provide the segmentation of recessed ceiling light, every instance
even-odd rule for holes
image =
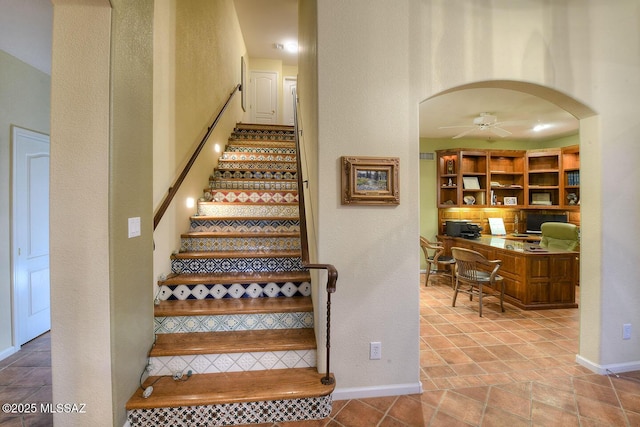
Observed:
[[[538,132],[549,128],[552,126],[549,124],[539,124],[533,127],[535,128],[531,129],[535,132]]]
[[[298,47],[297,43],[293,42],[291,42],[286,44],[286,50],[291,53],[296,53],[298,49]]]

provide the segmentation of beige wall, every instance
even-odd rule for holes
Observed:
[[[152,277],[152,80],[152,30],[153,2],[55,0],[54,9],[51,114],[51,273],[53,402],[86,403],[86,414],[54,414],[55,425],[76,426],[124,425],[125,420],[125,402],[136,389],[153,337],[153,308],[150,284]],[[142,236],[130,239],[126,236],[128,217],[140,217]]]
[[[161,0],[155,4],[155,25],[154,38],[155,54],[154,75],[155,79],[154,100],[154,169],[153,208],[157,209],[171,186],[180,173],[233,89],[241,80],[240,59],[246,52],[232,0],[211,2],[207,0],[180,2],[173,0]],[[242,121],[241,93],[237,92],[232,102],[214,131],[154,234],[154,282],[163,275],[170,274],[170,254],[180,248],[179,236],[189,229],[189,216],[196,212],[186,207],[186,199],[190,197],[196,200],[201,197],[220,154],[213,151],[216,143],[223,149],[236,122]]]
[[[638,36],[633,17],[638,15],[636,2],[569,1],[561,2],[498,1],[480,9],[475,2],[461,0],[405,1],[350,1],[329,0],[318,3],[318,70],[319,256],[325,262],[335,262],[341,275],[334,300],[333,365],[341,388],[354,388],[366,392],[371,385],[382,391],[418,380],[418,349],[412,346],[417,336],[417,273],[420,263],[417,247],[420,220],[417,112],[419,102],[450,88],[481,81],[510,80],[541,84],[534,94],[566,104],[562,106],[582,119],[580,138],[584,175],[582,197],[583,263],[581,286],[580,362],[599,372],[602,367],[627,368],[640,366],[640,348],[637,334],[628,341],[621,340],[622,323],[640,324],[640,288],[634,285],[639,272],[640,247],[628,238],[629,226],[640,218],[640,199],[627,196],[637,193],[638,169],[634,167],[640,156],[635,137],[639,125],[640,109],[635,101],[640,91]],[[398,208],[344,207],[339,204],[338,158],[342,155],[374,155],[401,157],[400,204]],[[383,362],[368,361],[368,341],[382,341]],[[589,110],[598,111],[599,117],[589,118]],[[578,100],[572,103],[563,93]]]
[[[337,380],[336,398],[340,399],[354,395],[415,393],[420,389],[419,348],[419,254],[415,251],[419,233],[418,105],[424,92],[420,88],[418,61],[412,60],[421,54],[414,40],[419,19],[414,1],[354,1],[324,0],[317,3],[318,13],[317,57],[318,71],[318,177],[309,184],[317,187],[319,200],[316,219],[318,230],[318,257],[322,262],[333,263],[339,271],[337,291],[332,300],[332,364]],[[341,206],[339,160],[341,156],[367,156],[400,157],[400,206]],[[372,340],[382,342],[382,360],[369,360],[369,344]]]
[[[0,49],[0,243],[0,359],[9,355],[18,349],[13,341],[12,305],[11,246],[11,174],[12,169],[11,126],[13,125],[42,133],[49,134],[49,116],[50,76],[28,65]]]

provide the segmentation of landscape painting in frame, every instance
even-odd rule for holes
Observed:
[[[342,156],[341,161],[341,172],[342,194],[341,201],[343,205],[399,205],[399,158],[393,157],[356,157]]]

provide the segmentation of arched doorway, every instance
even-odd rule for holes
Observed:
[[[550,104],[562,112],[575,118],[576,140],[581,145],[581,162],[582,176],[587,177],[581,182],[581,219],[582,237],[581,259],[590,259],[589,263],[581,263],[581,285],[580,302],[581,312],[580,316],[581,332],[580,347],[577,358],[578,362],[594,370],[598,369],[579,355],[587,351],[584,347],[585,338],[595,333],[598,328],[592,328],[594,320],[583,314],[598,304],[598,293],[601,270],[600,244],[601,240],[601,209],[598,202],[598,178],[601,169],[594,163],[597,156],[583,141],[593,142],[599,138],[598,119],[595,111],[582,103],[567,95],[547,87],[525,82],[503,80],[477,82],[451,88],[427,98],[420,106],[421,117],[428,115],[432,121],[438,116],[437,105],[442,105],[442,101],[447,101],[449,95],[454,94],[458,103],[463,93],[483,89],[487,100],[491,99],[491,91],[509,91]],[[435,165],[429,166],[426,162],[421,162],[421,233],[428,235],[435,234],[437,227],[437,211],[435,197],[430,190],[436,188],[435,179]],[[423,126],[421,126],[421,152],[432,152],[440,147],[429,142]],[[488,138],[486,136],[478,138],[490,147],[498,145],[501,138],[497,137]],[[500,112],[491,107],[488,112],[495,113],[500,117]],[[532,119],[523,115],[519,120],[526,121]],[[436,128],[445,124],[431,123],[432,127]],[[480,109],[476,114],[488,111]]]

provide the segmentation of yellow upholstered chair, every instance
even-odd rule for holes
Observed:
[[[438,243],[434,243],[421,236],[420,239],[420,245],[423,251],[425,259],[427,263],[426,277],[425,286],[428,286],[429,277],[432,272],[435,274],[450,275],[453,287],[453,265],[455,261],[452,257],[444,255],[444,247]]]
[[[489,260],[484,256],[478,252],[464,248],[452,247],[452,254],[455,260],[455,283],[452,307],[455,307],[456,298],[459,292],[468,293],[471,301],[474,295],[478,296],[479,308],[479,316],[482,317],[483,297],[485,293],[496,296],[499,296],[501,311],[504,312],[503,300],[504,298],[504,280],[497,273],[501,265],[502,260]],[[500,285],[499,291],[495,287],[498,281]]]
[[[568,223],[546,222],[541,225],[541,230],[542,234],[540,243],[540,247],[551,249],[558,249],[574,251],[574,250],[578,250],[579,242],[579,233],[578,228],[576,225]]]

